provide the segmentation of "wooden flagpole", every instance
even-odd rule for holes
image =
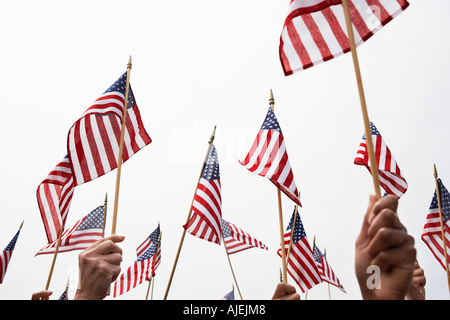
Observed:
[[[48,277],[46,285],[45,290],[48,290],[52,276],[53,271],[56,260],[56,259],[60,245],[62,236],[64,230],[64,226],[65,224],[63,220],[62,223],[59,235],[57,244],[55,249],[55,253],[54,253],[52,262]]]
[[[151,293],[151,300],[153,300],[154,285],[155,282],[153,278],[152,284]]]
[[[343,7],[346,21],[349,42],[352,55],[355,72],[358,88],[364,124],[365,130],[366,141],[367,149],[369,155],[370,167],[376,196],[379,200],[381,196],[377,162],[375,156],[369,119],[364,92],[358,58],[356,49],[356,45],[353,30],[350,13],[349,9],[348,0],[342,0]]]
[[[69,288],[69,277],[66,284],[65,296],[65,300],[68,300]]]
[[[448,285],[450,292],[450,272],[448,264],[447,248],[445,235],[443,218],[441,201],[440,190],[437,178],[438,178],[437,170],[436,169],[436,165],[434,165],[434,175],[436,187],[436,191],[438,204],[440,220],[441,230],[441,234],[443,243],[444,255],[446,269]]]
[[[157,256],[157,255],[159,248],[162,235],[162,234],[161,230],[158,237],[158,241],[156,250],[154,254],[154,258],[153,263],[155,263]],[[146,296],[146,300],[148,300],[148,296],[150,289],[150,287],[153,281],[151,280],[155,277],[152,275],[152,278],[150,278],[148,287]],[[159,226],[159,223],[158,224]]]
[[[283,278],[283,282],[287,284],[287,276],[286,271],[287,267],[286,260],[286,256],[284,238],[283,216],[282,213],[281,192],[279,188],[277,188],[278,207],[279,215],[280,237],[282,253],[282,260]],[[269,104],[273,111],[274,111],[274,105],[275,103],[272,90],[271,88],[270,93]]]
[[[213,130],[212,134],[208,143],[209,145],[206,154],[200,173],[196,186],[194,193],[194,195],[190,206],[188,216],[186,221],[186,225],[188,223],[191,217],[192,211],[192,207],[195,197],[198,186],[203,172],[210,149],[215,137],[216,125]],[[166,290],[164,297],[164,300],[166,300],[168,295],[173,278],[181,250],[184,240],[186,232],[186,231],[183,227],[183,231],[174,263],[172,270]]]
[[[328,288],[329,300],[331,300],[331,297],[330,284],[331,283],[327,282]],[[324,255],[326,255],[326,249],[324,246]]]
[[[148,300],[148,297],[150,290],[152,282],[153,276],[152,277],[149,281],[149,282],[146,295],[146,300]]]
[[[127,111],[127,106],[129,91],[129,85],[131,66],[132,68],[131,55],[129,61],[127,65],[127,70],[126,87],[124,101],[124,106],[122,123],[120,141],[119,148],[119,152],[117,162],[117,170],[116,183],[114,205],[113,212],[112,229],[111,234],[115,234],[116,232],[117,213],[118,205],[118,200],[120,183],[121,169],[123,154],[124,134],[125,134]]]
[[[241,300],[243,300],[242,295],[239,288],[235,275],[231,262],[227,248],[224,238],[223,233],[222,227],[221,229],[221,233],[222,241],[224,245],[225,250],[228,260],[231,271],[238,290],[239,294],[241,298]]]
[[[288,252],[286,258],[287,263],[288,263],[291,250],[293,238],[293,230],[295,229],[296,219],[298,210],[298,206],[296,203],[295,209],[295,213],[291,230],[290,244],[289,242]],[[315,240],[315,237],[314,238]]]
[[[106,192],[104,203],[104,209],[103,222],[102,235],[102,239],[105,235],[106,218],[107,214],[107,204],[108,200],[107,198],[107,194]]]

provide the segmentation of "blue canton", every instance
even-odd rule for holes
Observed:
[[[231,235],[231,230],[226,221],[222,219],[221,226],[222,226],[222,230],[224,238],[230,237]]]
[[[126,88],[126,81],[127,73],[125,72],[117,81],[107,89],[104,93],[115,92],[119,92],[125,96]],[[129,92],[127,106],[127,110],[135,105],[135,100],[134,95],[131,88],[131,84],[129,84]]]
[[[381,136],[381,134],[380,133],[372,122],[370,122],[370,126],[371,132],[372,135],[376,135]],[[364,133],[363,138],[364,139],[366,139],[366,135]]]
[[[203,168],[202,178],[209,181],[220,179],[219,168],[219,164],[216,150],[214,146],[215,145],[211,145],[211,148],[208,155],[204,169]]]
[[[83,222],[81,223],[77,229],[77,230],[81,230],[94,229],[103,228],[103,222],[104,216],[103,218],[104,212],[104,206],[99,206],[87,215]]]
[[[135,262],[135,263],[141,261],[149,259],[155,254],[157,246],[157,243],[153,244],[145,251],[145,252],[141,254]]]
[[[306,233],[303,226],[299,213],[297,211],[297,217],[295,223],[294,231],[293,232],[292,241],[294,244],[296,243],[303,238],[306,237]],[[291,218],[289,224],[287,228],[287,230],[291,230],[292,233],[292,227],[293,221],[295,214],[295,210],[294,208],[294,213]]]
[[[314,244],[313,252],[314,260],[319,263],[321,263],[321,258],[323,255],[316,245]]]
[[[449,220],[450,216],[450,195],[448,191],[441,181],[441,179],[438,179],[438,183],[440,196],[442,211],[444,223],[445,223]],[[435,192],[429,209],[438,209],[437,193]]]
[[[152,243],[158,243],[158,240],[160,232],[160,227],[158,224],[158,227],[153,231],[149,237]]]
[[[281,127],[280,127],[276,117],[271,107],[269,107],[269,109],[263,124],[261,128],[261,130],[275,130],[282,134],[281,129]]]
[[[5,251],[10,251],[14,250],[15,245],[19,235],[20,231],[21,230],[19,230],[10,242],[6,247],[4,250]]]

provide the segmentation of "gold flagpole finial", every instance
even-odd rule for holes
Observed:
[[[273,108],[273,107],[275,103],[273,95],[273,92],[271,88],[270,91],[269,105]]]
[[[107,205],[108,199],[107,194],[106,192],[105,197],[104,204]]]
[[[130,54],[129,60],[127,66],[128,69],[131,69],[132,67],[132,58]]]
[[[215,138],[216,127],[215,125],[209,141],[209,142],[207,143],[212,144]]]
[[[24,220],[23,220],[19,228],[20,229],[21,229],[24,223]]]
[[[434,163],[434,177],[437,178],[438,176],[436,166]]]

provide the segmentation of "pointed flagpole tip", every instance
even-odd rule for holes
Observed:
[[[214,142],[216,129],[217,126],[215,125],[209,141],[209,142],[207,143],[212,144],[213,140]]]
[[[434,163],[434,177],[437,178],[438,176],[436,166]]]
[[[132,65],[132,58],[130,54],[129,60],[127,66],[128,69],[131,69]]]
[[[24,220],[23,220],[19,228],[20,229],[21,229],[24,223]]]
[[[273,93],[272,89],[270,89],[270,93],[269,104],[270,105],[273,107],[275,103],[274,100]]]
[[[105,204],[108,202],[107,193],[105,195],[105,201],[104,199]]]

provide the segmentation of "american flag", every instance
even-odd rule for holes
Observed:
[[[161,261],[161,242],[159,237],[160,233],[159,225],[158,228],[151,234],[156,236],[156,242],[153,242],[143,253],[139,255],[136,261],[123,273],[122,273],[114,283],[113,288],[114,286],[113,296],[116,297],[125,293],[134,288],[145,280],[149,280],[155,276],[155,272]]]
[[[227,293],[222,299],[223,300],[235,300],[234,292],[234,288],[233,290]]]
[[[68,156],[72,166],[75,186],[92,180],[116,168],[119,149],[123,112],[125,102],[126,80],[126,72],[88,108],[80,119],[76,121],[69,131],[68,136]],[[151,140],[145,129],[130,84],[127,104],[126,127],[122,162],[127,160],[142,148],[149,144]]]
[[[373,123],[371,121],[370,124],[372,139],[375,151],[375,156],[378,166],[378,172],[380,184],[387,193],[390,194],[395,195],[400,198],[407,190],[408,186],[407,183],[389,149],[381,135]],[[354,164],[359,165],[364,165],[371,172],[370,167],[369,156],[366,147],[366,139],[365,133],[359,146],[356,156],[354,160]]]
[[[429,209],[429,213],[428,213],[421,237],[436,258],[446,271],[441,224],[437,195],[435,190]],[[450,224],[449,220],[450,216],[450,194],[439,178],[438,183],[443,220],[445,241],[447,249],[447,253],[450,253]]]
[[[58,299],[59,300],[68,300],[67,293],[67,288],[61,295]]]
[[[73,180],[72,172],[69,160],[67,156],[65,156],[48,175],[37,188],[37,200],[47,237],[49,243],[56,241],[59,235],[61,226],[65,223],[72,199],[75,188]]]
[[[237,227],[233,224],[222,219],[222,231],[226,247],[228,254],[232,254],[251,248],[255,247],[263,249],[269,249],[263,243],[250,235],[248,233]]]
[[[292,234],[292,243],[288,261],[287,271],[303,292],[322,282],[321,276],[314,259],[313,252],[308,243],[306,234],[298,212],[295,221],[294,230]],[[286,254],[287,256],[290,240],[291,242],[291,235],[293,222],[295,214],[295,209],[288,226],[286,230],[289,231],[284,234],[284,237]],[[281,249],[279,249],[277,253],[281,257]]]
[[[68,153],[64,158],[49,174],[37,188],[37,199],[44,226],[49,243],[56,241],[59,235],[61,226],[65,223],[74,191],[76,186],[89,181],[106,173],[117,167],[117,161],[120,138],[122,113],[124,104],[126,77],[126,72],[99,98],[69,130],[67,147]],[[151,142],[150,138],[144,128],[139,111],[130,86],[128,95],[126,129],[124,139],[124,148],[122,162],[128,160],[132,155]]]
[[[340,0],[291,0],[280,39],[279,54],[283,69],[286,76],[332,59],[350,51],[349,42],[344,12]],[[355,42],[357,46],[361,45],[385,25],[409,6],[409,3],[405,0],[348,0],[349,10],[355,36]]]
[[[194,198],[194,201],[192,206],[193,214],[189,221],[183,226],[185,230],[193,235],[205,240],[219,244],[220,244],[221,234],[221,209],[222,205],[221,200],[221,187],[219,169],[219,165],[217,153],[215,146],[211,143],[210,148]]]
[[[7,270],[8,265],[10,261],[18,238],[20,233],[21,228],[19,228],[19,229],[13,238],[5,248],[0,255],[0,284],[3,283],[4,278]]]
[[[346,294],[346,292],[344,288],[335,274],[333,270],[329,264],[326,258],[326,255],[321,252],[318,248],[314,242],[313,251],[313,253],[315,261],[323,281],[325,281],[337,287]]]
[[[254,142],[244,161],[239,162],[251,172],[267,178],[273,183],[292,200],[296,203],[301,206],[299,198],[299,193],[296,186],[292,170],[289,161],[282,132],[277,119],[271,107],[269,107],[266,117]]]
[[[137,250],[136,248],[136,253],[138,257],[142,255],[151,245],[158,243],[158,239],[160,234],[160,227],[158,224],[158,226],[142,244],[138,246]]]
[[[61,236],[61,242],[58,249],[58,253],[76,250],[84,250],[98,240],[102,238],[104,219],[104,206],[99,206],[77,222],[70,228],[66,229]],[[55,253],[58,241],[57,240],[48,244],[35,254],[37,255]]]

